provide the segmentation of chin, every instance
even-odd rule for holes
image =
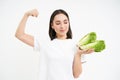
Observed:
[[[65,36],[67,33],[60,33],[61,36]]]

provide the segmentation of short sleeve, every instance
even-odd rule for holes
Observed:
[[[39,78],[38,76],[39,80],[48,80],[46,79],[47,77],[47,66],[48,62],[47,61],[47,57],[45,49],[45,45],[44,47],[45,43],[44,44],[43,46],[43,40],[38,37],[40,36],[34,36],[34,49],[35,51],[39,51],[40,55],[39,53]]]
[[[34,50],[36,51],[40,51],[40,44],[39,40],[37,36],[34,36]]]

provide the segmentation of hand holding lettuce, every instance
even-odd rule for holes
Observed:
[[[77,44],[77,45],[79,48],[84,50],[85,49],[92,49],[90,48],[94,49],[95,52],[100,52],[104,50],[105,48],[105,44],[104,40],[96,40],[97,36],[95,32],[91,32],[86,35],[81,39],[79,41]]]

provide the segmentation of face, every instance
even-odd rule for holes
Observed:
[[[69,21],[66,15],[62,14],[57,14],[59,15],[56,15],[54,19],[52,24],[52,28],[55,30],[57,38],[59,37],[63,37],[66,38],[67,37],[67,33],[69,28]]]

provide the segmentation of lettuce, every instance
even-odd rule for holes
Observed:
[[[96,33],[95,32],[91,32],[89,33],[83,37],[83,38],[79,40],[78,45],[83,46],[81,45],[86,45],[87,44],[95,41],[96,39]]]
[[[94,49],[95,52],[100,52],[104,50],[106,46],[105,43],[105,41],[103,40],[96,40],[97,37],[95,32],[90,32],[92,33],[89,33],[86,35],[81,39],[79,41],[77,44],[77,45],[79,48],[84,50],[85,49]]]

